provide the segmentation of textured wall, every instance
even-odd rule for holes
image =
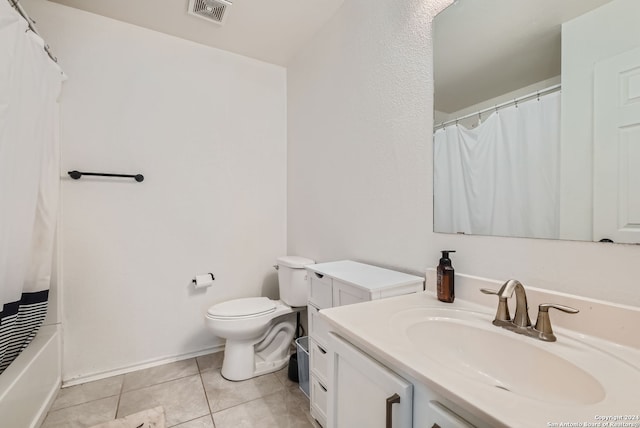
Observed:
[[[432,234],[432,64],[430,22],[435,12],[450,1],[394,0],[382,2],[348,0],[330,22],[288,66],[288,187],[288,250],[322,261],[348,258],[420,272],[437,264],[440,249],[455,249],[453,264],[459,272],[498,279],[518,278],[526,285],[640,306],[637,282],[640,275],[640,246],[600,244],[596,243]]]
[[[426,196],[430,193],[431,171],[427,166],[430,158],[431,92],[430,19],[437,5],[421,0],[373,2],[348,0],[338,13],[288,66],[288,209],[289,251],[321,260],[355,258],[386,265],[421,268],[425,265],[426,240],[430,232],[430,202]]]

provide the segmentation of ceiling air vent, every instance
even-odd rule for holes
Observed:
[[[232,4],[232,0],[189,0],[189,6],[188,13],[195,16],[220,24],[224,24]]]

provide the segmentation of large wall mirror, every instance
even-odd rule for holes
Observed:
[[[640,0],[457,0],[435,17],[434,26],[435,123],[434,130],[434,232],[627,243],[640,243],[640,24]]]

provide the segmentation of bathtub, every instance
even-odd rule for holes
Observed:
[[[35,428],[40,426],[56,395],[61,386],[61,353],[59,324],[44,325],[30,344],[0,376],[0,426],[5,427]]]

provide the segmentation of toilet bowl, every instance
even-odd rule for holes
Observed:
[[[236,299],[214,305],[208,309],[205,319],[208,327],[216,336],[226,339],[223,362],[221,373],[224,378],[236,381],[243,380],[279,370],[288,363],[290,353],[289,349],[296,330],[296,313],[306,308],[307,297],[306,273],[304,266],[314,263],[313,260],[294,256],[285,256],[277,259],[280,300],[272,300],[265,297],[253,297]]]

